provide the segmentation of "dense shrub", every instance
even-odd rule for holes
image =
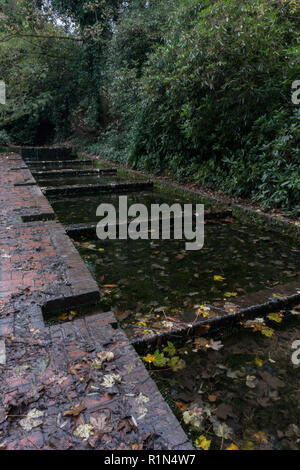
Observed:
[[[103,153],[121,158],[136,167],[156,171],[172,171],[176,176],[195,180],[239,196],[250,196],[268,205],[297,210],[299,203],[299,112],[291,100],[291,85],[299,76],[299,28],[297,22],[299,10],[292,10],[278,1],[260,0],[222,0],[210,1],[186,0],[180,3],[168,2],[169,18],[152,7],[141,19],[141,13],[133,10],[121,20],[110,46],[110,57],[117,57],[117,67],[109,64],[115,78],[108,81],[107,90],[113,118],[104,138],[96,148]],[[161,22],[150,42],[148,28],[159,15]],[[138,48],[130,38],[137,28],[137,38]]]

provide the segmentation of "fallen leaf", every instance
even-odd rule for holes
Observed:
[[[263,443],[268,444],[268,439],[266,437],[265,433],[262,431],[260,431],[254,434],[254,438],[259,442]]]
[[[211,340],[208,346],[207,347],[212,349],[216,351],[218,351],[224,347],[224,346],[221,341],[217,341]]]
[[[144,404],[149,402],[150,400],[149,398],[141,393],[136,397],[136,400],[135,398],[136,403],[140,404]]]
[[[104,362],[111,362],[114,358],[114,353],[109,351],[104,351],[97,354],[97,356],[98,360],[102,363],[101,364]]]
[[[83,401],[79,404],[75,404],[74,407],[64,412],[64,416],[79,416],[81,412],[85,410],[86,408],[85,404]]]
[[[277,323],[281,323],[283,320],[283,313],[281,312],[277,312],[279,313],[272,313],[268,315],[268,319]]]
[[[262,367],[263,365],[263,361],[261,359],[256,357],[254,361],[254,362],[258,367]]]
[[[224,439],[228,439],[232,436],[233,432],[231,428],[224,423],[222,424],[214,423],[213,426],[214,431],[217,436]]]
[[[238,446],[237,446],[233,443],[231,443],[229,447],[226,448],[226,450],[231,451],[237,451],[239,450]]]
[[[103,378],[103,383],[102,381],[101,385],[107,388],[110,388],[114,386],[116,382],[121,382],[122,379],[120,375],[118,374],[108,374],[110,375],[105,375]]]
[[[222,419],[225,420],[229,417],[235,416],[233,415],[233,411],[232,408],[230,405],[223,403],[219,405],[216,411],[216,415],[217,417]]]
[[[246,378],[246,383],[247,387],[252,388],[250,389],[254,389],[256,387],[257,383],[257,378],[254,376],[250,376],[249,374]]]
[[[149,364],[154,362],[155,360],[155,356],[151,354],[146,355],[148,356],[143,357],[143,359],[146,363],[150,363]]]
[[[92,425],[90,424],[80,424],[75,430],[73,434],[75,437],[79,437],[80,438],[84,441],[87,441],[93,433],[94,429]]]
[[[207,451],[208,450],[209,450],[211,444],[211,440],[207,440],[205,436],[203,435],[202,435],[196,439],[195,444],[197,448],[200,448]]]
[[[218,282],[222,282],[226,280],[226,278],[220,275],[214,275],[214,281]]]
[[[186,364],[184,360],[179,358],[178,356],[175,356],[171,358],[169,362],[169,365],[174,372],[181,370],[185,368]]]
[[[104,414],[99,415],[101,416],[94,417],[90,417],[90,425],[91,425],[93,429],[93,433],[92,437],[89,438],[89,444],[94,448],[98,440],[102,438],[104,434],[109,433],[113,431],[113,427],[109,425],[109,421],[108,417]]]
[[[27,415],[24,419],[20,420],[19,424],[26,432],[30,431],[34,428],[40,426],[44,422],[38,418],[40,418],[44,416],[44,412],[37,409],[33,409],[29,411]]]

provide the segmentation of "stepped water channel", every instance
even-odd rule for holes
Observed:
[[[129,173],[120,172],[96,161],[76,158],[69,153],[64,161],[58,157],[42,161],[25,152],[24,157],[35,178],[50,202],[59,221],[63,224],[100,288],[100,306],[104,312],[112,310],[121,326],[144,357],[153,377],[193,441],[200,447],[199,435],[204,436],[212,448],[224,448],[231,445],[241,448],[300,448],[300,424],[299,367],[291,362],[292,340],[300,340],[299,318],[300,290],[300,247],[296,236],[292,236],[285,228],[278,230],[264,222],[259,224],[237,215],[228,208],[203,199],[195,194],[180,192]],[[97,207],[102,203],[112,203],[117,208],[120,195],[128,195],[128,204],[143,203],[149,210],[152,204],[167,204],[196,202],[205,203],[205,241],[203,250],[186,252],[184,240],[99,240],[96,235]],[[69,321],[74,313],[63,312],[58,319],[53,317],[49,321]],[[86,314],[90,311],[88,307],[75,314]],[[287,406],[287,395],[294,401]]]

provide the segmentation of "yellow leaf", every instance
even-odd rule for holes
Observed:
[[[203,305],[201,305],[199,309],[198,309],[196,314],[197,316],[201,316],[205,318],[208,316],[210,309],[210,308]]]
[[[268,327],[264,327],[261,331],[261,333],[265,336],[269,338],[273,336],[274,332],[274,330]]]
[[[148,363],[149,363],[149,364],[154,362],[155,360],[155,356],[150,354],[146,355],[148,356],[143,357],[143,360]]]
[[[103,248],[99,248],[98,251],[103,252],[105,250]]]
[[[254,361],[254,362],[258,367],[262,367],[263,365],[263,361],[260,359],[256,357]]]
[[[255,450],[255,445],[254,443],[250,441],[247,441],[243,443],[242,451],[243,450],[248,450],[250,451]]]
[[[226,278],[220,275],[214,275],[214,281],[221,282],[223,282]]]
[[[268,440],[264,432],[262,431],[260,431],[254,434],[254,438],[258,441],[262,443],[268,444]]]
[[[235,292],[226,292],[225,291],[224,296],[228,298],[233,297],[235,297],[239,294]]]
[[[269,319],[277,323],[281,323],[283,319],[283,313],[279,312],[277,313],[272,313],[268,315],[268,319]]]
[[[230,446],[225,449],[231,451],[236,451],[240,449],[233,443],[232,442]]]
[[[211,440],[207,440],[205,436],[203,435],[202,435],[196,439],[195,444],[197,448],[200,448],[204,450],[209,450],[211,444]]]
[[[59,320],[64,321],[68,319],[68,315],[69,314],[65,313],[63,314],[62,314],[59,316],[58,317]]]

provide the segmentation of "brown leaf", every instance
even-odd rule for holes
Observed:
[[[216,411],[216,416],[221,419],[225,420],[230,416],[234,416],[233,411],[231,406],[224,403],[223,403],[219,405]]]
[[[276,377],[272,376],[269,372],[265,371],[260,371],[259,374],[261,377],[271,388],[275,389],[286,386],[285,385],[284,382]]]
[[[214,403],[215,402],[217,398],[216,395],[210,395],[209,394],[208,399],[211,403]]]
[[[130,433],[133,429],[136,433],[136,427],[132,421],[128,418],[126,418],[124,419],[119,421],[118,426],[118,431],[124,434],[127,434]]]
[[[93,426],[94,430],[94,434],[89,440],[89,444],[94,448],[97,442],[97,441],[101,440],[104,435],[113,431],[113,427],[109,425],[108,419],[110,419],[104,414],[102,414],[97,417],[98,418],[90,417],[90,424]]]
[[[85,404],[83,401],[79,404],[74,404],[76,405],[72,408],[66,411],[65,410],[64,416],[79,416],[81,412],[85,410],[86,408]]]

